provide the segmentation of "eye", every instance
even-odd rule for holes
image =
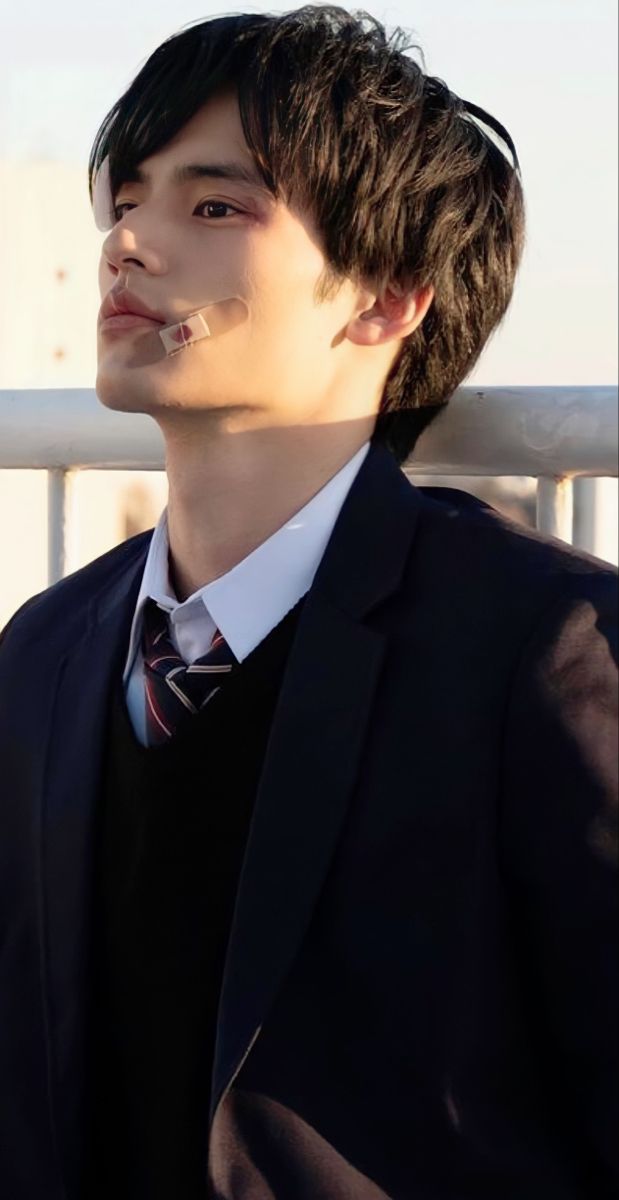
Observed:
[[[236,213],[240,214],[241,210],[225,202],[214,200],[205,200],[198,205],[194,211],[196,212],[207,207],[218,209],[228,209],[232,213]],[[134,207],[136,206],[130,202],[124,202],[114,207],[112,211],[116,221],[122,220],[124,214],[121,210]],[[226,215],[220,213],[219,216]]]
[[[112,212],[114,217],[116,221],[122,220],[121,210],[122,208],[126,207],[126,204],[122,204],[113,207]]]
[[[228,203],[214,200],[209,200],[202,202],[198,205],[196,210],[208,207],[222,209],[222,208],[227,209],[234,213],[238,213],[241,211]]]

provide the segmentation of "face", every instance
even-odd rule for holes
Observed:
[[[236,96],[226,95],[211,99],[162,151],[139,164],[145,181],[124,184],[114,199],[118,220],[103,244],[99,270],[99,284],[102,301],[113,286],[121,283],[172,324],[204,305],[233,296],[241,299],[243,317],[228,327],[224,318],[215,334],[167,356],[156,326],[135,325],[131,328],[98,329],[97,395],[107,407],[169,417],[183,410],[225,411],[248,427],[339,418],[351,413],[339,413],[335,402],[341,380],[347,377],[355,347],[345,336],[347,324],[359,311],[358,294],[346,281],[335,298],[317,305],[314,291],[326,265],[319,237],[309,217],[276,200],[262,185],[243,134]],[[256,183],[220,178],[198,178],[178,184],[171,181],[174,169],[188,163],[236,163],[254,174]]]

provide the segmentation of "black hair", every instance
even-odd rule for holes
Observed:
[[[524,201],[515,147],[506,129],[490,114],[455,95],[441,79],[426,74],[408,51],[421,51],[398,26],[389,36],[380,22],[362,10],[350,13],[335,5],[310,5],[282,14],[238,14],[192,23],[157,47],[99,127],[89,159],[89,190],[92,201],[94,173],[108,155],[113,194],[138,164],[164,147],[212,96],[230,90],[236,93],[245,137],[263,182],[274,196],[311,213],[323,238],[327,267],[316,292],[319,302],[334,295],[344,279],[369,283],[378,291],[392,284],[413,289],[433,285],[435,297],[421,325],[405,340],[386,379],[373,439],[386,444],[400,464],[408,458],[422,430],[440,413],[473,366],[509,305],[524,243]],[[508,146],[511,162],[488,128]]]

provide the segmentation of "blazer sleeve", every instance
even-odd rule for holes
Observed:
[[[617,1093],[618,973],[617,920],[618,696],[617,649],[618,594],[616,574],[610,570],[567,576],[559,596],[541,618],[520,659],[511,694],[507,718],[500,827],[500,849],[525,968],[563,1108],[559,1119],[567,1137],[577,1139],[579,1156],[585,1162],[590,1200],[616,1194],[619,1169],[617,1162]]]

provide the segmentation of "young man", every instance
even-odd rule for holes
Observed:
[[[1,868],[0,879],[0,1189],[10,1200],[163,1200],[590,1200],[615,1195],[613,878],[616,789],[616,572],[600,561],[514,524],[462,491],[411,487],[400,468],[422,430],[465,377],[508,306],[523,242],[523,197],[506,130],[502,148],[440,80],[428,76],[372,18],[322,6],[278,16],[240,15],[196,24],[157,49],[100,128],[89,168],[99,215],[113,210],[101,254],[97,394],[109,409],[150,413],[164,433],[170,501],[155,531],[137,536],[28,602],[5,628],[0,649]]]

